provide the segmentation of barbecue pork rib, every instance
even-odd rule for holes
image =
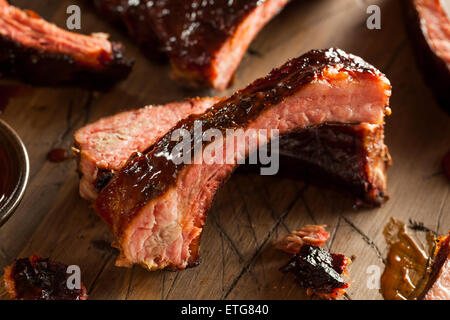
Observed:
[[[121,44],[108,41],[104,34],[83,35],[67,31],[59,28],[55,25],[45,21],[32,11],[20,9],[10,5],[4,0],[0,0],[0,76],[10,76],[19,78],[29,83],[49,85],[60,84],[74,84],[94,88],[107,88],[117,81],[125,78],[131,70],[132,62],[124,58],[124,49]]]
[[[280,172],[291,177],[295,175],[326,186],[332,186],[356,198],[356,204],[371,206],[380,206],[387,198],[387,170],[391,162],[390,157],[384,142],[384,132],[383,125],[374,125],[363,123],[353,125],[325,124],[295,132],[282,137],[280,144],[281,165]],[[80,194],[85,200],[93,201],[97,198],[98,192],[103,189],[115,173],[120,170],[134,153],[145,151],[181,120],[193,114],[201,114],[218,102],[219,98],[198,98],[176,103],[170,103],[163,106],[148,106],[144,108],[124,112],[101,119],[78,130],[75,134],[75,150],[78,156],[81,179],[80,184]],[[255,166],[246,166],[245,171],[252,170]]]
[[[241,160],[254,151],[252,146],[238,147],[232,156],[235,164],[195,164],[201,155],[195,154],[191,148],[194,164],[175,164],[172,157],[173,148],[180,143],[172,140],[172,134],[182,128],[191,133],[190,138],[192,142],[195,123],[201,122],[203,130],[218,129],[223,132],[227,129],[242,129],[246,134],[252,129],[278,130],[281,135],[308,127],[329,123],[366,123],[381,125],[385,115],[390,113],[388,106],[391,89],[389,82],[384,75],[361,59],[337,49],[312,51],[298,58],[291,60],[265,77],[257,80],[244,89],[237,92],[229,98],[220,101],[201,115],[193,115],[181,121],[150,148],[130,159],[100,193],[95,203],[95,210],[111,228],[115,238],[114,244],[121,252],[116,264],[121,267],[138,263],[151,270],[167,268],[174,270],[196,265],[199,260],[199,240],[206,216],[217,190],[228,178]],[[203,142],[204,147],[225,148],[226,142],[225,138],[208,143]],[[259,146],[263,145],[270,137],[259,136]]]
[[[142,0],[138,1],[118,0],[94,0],[96,5],[101,13],[116,22],[120,21],[127,28],[129,33],[151,56],[155,56],[155,50],[167,54],[173,67],[172,77],[191,86],[207,86],[222,90],[228,86],[245,52],[253,39],[266,23],[284,7],[289,0],[237,0],[233,1],[225,0],[202,1],[196,0],[162,0],[158,1]]]
[[[417,57],[417,61],[421,68],[426,81],[433,89],[442,107],[450,113],[450,18],[443,6],[441,0],[403,0],[405,7],[406,19],[412,40],[415,46],[415,52]]]

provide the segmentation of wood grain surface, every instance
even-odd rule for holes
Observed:
[[[82,9],[82,33],[101,31],[110,33],[112,39],[124,42],[129,56],[136,57],[136,65],[130,77],[107,93],[92,92],[77,88],[30,88],[26,94],[14,98],[0,116],[19,132],[29,151],[31,163],[31,179],[23,201],[14,215],[0,230],[0,268],[10,264],[17,257],[29,256],[34,253],[66,263],[79,265],[91,299],[298,299],[307,298],[288,275],[281,274],[278,270],[290,257],[273,249],[271,243],[277,236],[310,223],[327,224],[332,236],[326,247],[335,252],[357,257],[349,269],[352,280],[346,299],[382,299],[377,289],[369,289],[367,267],[375,265],[382,269],[387,250],[381,230],[392,216],[407,222],[410,218],[419,221],[439,233],[445,233],[450,228],[450,184],[441,170],[442,157],[450,150],[450,118],[437,105],[431,92],[426,86],[416,65],[405,27],[399,0],[293,0],[256,38],[238,70],[232,87],[225,92],[187,90],[172,82],[168,76],[169,66],[154,63],[146,59],[124,33],[102,20],[86,2],[78,1]],[[360,55],[385,73],[394,85],[391,106],[394,114],[386,119],[386,140],[395,163],[390,171],[388,189],[391,199],[380,209],[353,210],[351,199],[337,192],[293,179],[238,173],[218,193],[208,217],[201,244],[202,263],[198,267],[178,272],[149,272],[138,266],[130,269],[114,267],[117,252],[109,246],[112,234],[78,193],[78,178],[75,161],[49,163],[45,155],[54,147],[71,148],[74,131],[87,123],[122,110],[179,100],[188,96],[227,95],[286,61],[311,49],[333,46]],[[10,3],[36,11],[45,18],[63,27],[67,18],[66,9],[73,0],[17,0]],[[381,6],[381,30],[366,29],[367,8],[371,3]],[[5,299],[7,295],[1,286],[0,298]]]

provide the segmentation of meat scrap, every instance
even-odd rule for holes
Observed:
[[[5,268],[4,278],[5,287],[11,299],[18,300],[87,300],[87,291],[82,283],[80,289],[69,289],[67,285],[67,280],[70,275],[67,271],[68,266],[58,262],[54,262],[35,255],[29,258],[17,259],[12,265]]]
[[[306,226],[285,236],[283,236],[277,239],[274,244],[276,248],[284,251],[291,254],[298,254],[301,248],[305,245],[309,245],[321,247],[325,242],[329,239],[330,235],[325,229],[326,225],[306,225]]]
[[[98,33],[90,36],[75,33],[64,30],[46,21],[30,10],[22,10],[8,4],[6,0],[0,0],[0,77],[5,76],[17,77],[27,82],[46,85],[63,84],[75,84],[83,86],[102,89],[110,86],[114,83],[125,78],[131,70],[132,62],[124,57],[124,47],[119,43],[107,41],[107,35]]]
[[[265,77],[257,80],[244,89],[219,102],[202,114],[191,116],[181,121],[167,133],[157,140],[153,146],[129,160],[100,193],[94,205],[96,211],[110,227],[115,238],[114,243],[121,253],[115,264],[128,267],[139,263],[150,270],[167,269],[177,270],[198,264],[200,238],[208,211],[219,187],[228,179],[239,163],[256,150],[251,145],[242,153],[236,152],[226,155],[234,158],[233,164],[223,160],[224,164],[192,163],[175,163],[171,153],[179,142],[172,140],[172,134],[181,130],[189,133],[187,138],[191,147],[187,154],[201,157],[195,152],[193,144],[195,123],[201,123],[203,130],[218,129],[223,133],[227,129],[242,129],[243,133],[263,129],[267,132],[277,130],[281,136],[297,130],[329,123],[351,124],[365,122],[376,125],[383,125],[385,114],[390,114],[389,101],[391,90],[390,83],[384,75],[360,58],[334,48],[323,50],[313,50],[298,58],[291,60]],[[215,150],[226,147],[226,138],[203,142],[203,147]],[[259,142],[269,142],[271,137],[259,136]]]
[[[304,245],[300,249],[299,253],[294,256],[285,266],[279,270],[283,273],[290,273],[294,275],[297,283],[300,287],[306,289],[307,295],[316,295],[323,299],[337,299],[345,293],[345,289],[350,286],[342,277],[347,274],[347,267],[352,261],[343,255],[330,253],[320,247],[308,245]]]
[[[151,56],[157,56],[161,53],[169,57],[172,67],[172,77],[190,86],[207,86],[222,90],[228,86],[243,56],[251,42],[261,29],[287,4],[289,0],[211,0],[207,1],[189,0],[160,0],[156,1],[146,0],[135,1],[121,0],[95,0],[96,6],[105,17],[125,26],[131,36],[142,46],[143,50]]]

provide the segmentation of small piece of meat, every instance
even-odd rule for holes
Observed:
[[[331,254],[323,249],[316,246],[303,245],[298,254],[293,257],[285,266],[279,270],[283,273],[292,273],[295,277],[296,281],[300,287],[306,289],[308,295],[316,295],[323,299],[337,299],[345,293],[345,289],[350,285],[341,277],[347,273],[347,266],[351,263],[350,259],[340,254]]]
[[[450,18],[443,6],[440,0],[403,0],[407,17],[407,22],[414,45],[417,57],[417,61],[427,82],[434,90],[443,108],[450,112]]]
[[[274,244],[276,248],[284,251],[291,254],[298,254],[301,248],[305,245],[309,245],[321,247],[325,242],[329,239],[330,235],[325,229],[326,225],[306,225],[306,226],[285,236],[283,236],[277,239]]]
[[[27,82],[46,85],[63,84],[73,84],[100,89],[109,87],[114,83],[125,78],[131,70],[132,62],[124,58],[124,47],[119,43],[107,41],[107,35],[98,33],[90,36],[75,33],[64,30],[42,19],[34,12],[20,9],[10,5],[4,0],[0,0],[0,76],[8,76],[17,77]]]
[[[436,242],[436,246],[435,255],[431,269],[431,273],[428,284],[426,286],[421,297],[425,300],[450,300],[450,233],[446,236],[439,237],[439,238]]]
[[[48,259],[44,259],[36,255],[29,258],[25,258],[16,260],[13,265],[6,267],[4,275],[5,288],[10,295],[10,298],[16,300],[87,300],[87,291],[82,283],[80,289],[69,289],[67,285],[67,280],[70,275],[67,271],[68,266],[57,262],[53,262]]]
[[[116,22],[121,21],[126,27],[129,33],[151,56],[155,56],[155,51],[163,52],[169,57],[173,68],[172,77],[190,86],[207,86],[222,90],[228,86],[245,52],[253,39],[264,26],[268,22],[287,4],[288,0],[233,0],[211,0],[207,1],[189,0],[162,0],[158,1],[142,0],[138,1],[118,0],[95,0],[96,5],[102,14]]]
[[[390,114],[389,101],[391,86],[383,74],[359,58],[337,49],[312,50],[301,57],[291,60],[265,77],[257,80],[244,89],[237,92],[229,98],[222,100],[202,114],[189,117],[181,121],[150,148],[132,159],[113,177],[111,181],[100,193],[95,204],[95,210],[111,228],[115,238],[114,244],[121,252],[116,264],[120,266],[129,266],[138,263],[151,270],[164,269],[181,269],[199,264],[199,241],[208,210],[218,189],[229,177],[239,163],[256,150],[254,146],[242,145],[226,155],[221,164],[195,163],[202,156],[194,151],[194,125],[200,123],[204,130],[217,129],[224,133],[228,129],[241,129],[244,134],[264,129],[268,136],[259,136],[258,145],[263,145],[270,140],[270,131],[277,130],[281,136],[304,128],[330,123],[348,124],[365,122],[377,125],[384,124],[384,114]],[[173,140],[172,133],[181,131],[188,133],[183,141],[192,147],[185,153],[193,155],[194,163],[188,164],[173,162],[172,150],[180,144]],[[203,141],[203,148],[218,150],[226,148],[226,137],[209,142]]]

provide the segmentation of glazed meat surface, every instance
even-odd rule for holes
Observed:
[[[225,89],[229,84],[233,75],[250,43],[264,25],[280,10],[285,6],[288,0],[237,0],[233,1],[223,0],[206,1],[192,0],[167,0],[159,1],[141,0],[137,1],[119,0],[94,0],[101,13],[116,22],[118,21],[125,25],[129,33],[144,49],[151,56],[155,56],[155,50],[167,54],[173,67],[173,77],[191,86],[208,86],[221,90]]]
[[[257,80],[246,88],[219,102],[202,114],[193,116],[181,121],[149,149],[131,159],[101,192],[95,203],[95,209],[110,227],[115,237],[115,244],[122,252],[115,264],[128,267],[137,262],[151,270],[167,268],[180,269],[198,264],[199,255],[199,240],[208,210],[219,186],[226,181],[239,162],[254,150],[246,146],[243,151],[232,154],[233,164],[220,164],[195,163],[198,156],[191,150],[194,164],[176,164],[172,159],[171,153],[178,142],[172,140],[172,132],[183,128],[193,136],[194,124],[200,122],[204,130],[212,128],[223,131],[227,129],[242,129],[245,133],[250,129],[279,130],[280,136],[307,127],[328,123],[344,123],[348,124],[365,122],[377,125],[383,124],[385,113],[390,113],[388,106],[391,88],[385,76],[361,59],[337,49],[312,51],[296,59],[291,60],[265,77]],[[213,143],[223,147],[227,143],[223,139],[204,144],[205,148]],[[268,136],[259,138],[260,146],[270,140]]]

